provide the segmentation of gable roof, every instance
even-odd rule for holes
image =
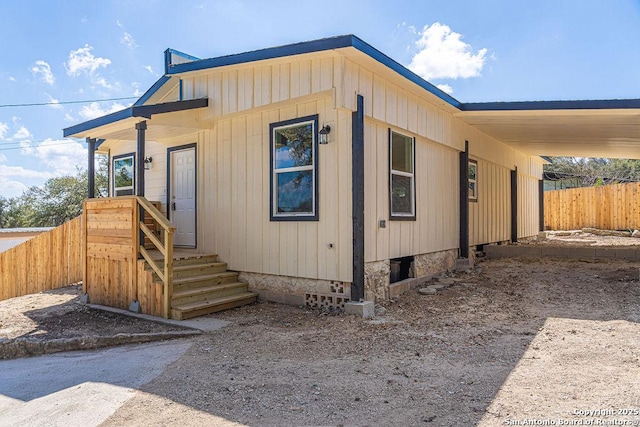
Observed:
[[[560,155],[594,157],[640,157],[640,103],[639,99],[505,102],[463,103],[438,88],[399,63],[354,35],[344,35],[206,59],[200,59],[172,49],[165,51],[165,74],[129,109],[73,126],[64,130],[64,136],[74,136],[76,130],[89,130],[95,125],[105,125],[136,114],[132,108],[141,107],[166,85],[175,84],[182,74],[228,66],[317,52],[348,48],[352,48],[369,57],[453,107],[450,111],[462,121],[530,155]]]

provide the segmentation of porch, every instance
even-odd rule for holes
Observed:
[[[122,196],[118,197],[85,200],[82,230],[83,240],[83,291],[91,303],[132,310],[155,316],[180,320],[202,315],[251,303],[256,300],[257,294],[248,291],[248,285],[238,281],[238,273],[227,270],[227,264],[219,261],[216,254],[200,254],[193,250],[173,249],[175,228],[150,201],[140,196]]]

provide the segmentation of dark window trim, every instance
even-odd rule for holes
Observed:
[[[112,174],[110,181],[111,194],[113,197],[117,197],[116,193],[115,180],[115,167],[114,165],[116,160],[128,157],[133,157],[133,182],[132,195],[136,194],[136,152],[130,152],[132,153],[127,153],[119,155],[113,156],[110,163]]]
[[[475,190],[476,188],[475,194],[475,198],[471,197],[470,195],[468,196],[469,202],[477,203],[478,201],[479,190],[478,185],[478,161],[474,159],[469,159],[468,162],[470,165],[471,163],[475,164],[476,172],[476,177],[474,181],[475,183]],[[470,182],[470,178],[468,176],[468,182]]]
[[[198,176],[199,172],[198,161],[198,154],[197,143],[190,143],[188,144],[167,148],[166,169],[166,216],[169,221],[171,218],[171,208],[170,204],[171,190],[171,152],[184,150],[194,148],[194,160],[196,169],[195,174],[195,195],[196,199],[195,222],[195,243],[194,248],[198,248],[198,207],[199,203],[198,192]],[[185,246],[184,247],[191,248],[191,246]],[[183,246],[177,246],[182,248]]]
[[[269,194],[270,198],[270,221],[319,221],[319,187],[318,172],[319,168],[318,149],[318,114],[306,116],[269,124],[269,162],[270,184],[270,190]],[[314,203],[314,212],[311,214],[302,214],[274,215],[274,209],[275,205],[274,200],[274,154],[273,156],[274,140],[273,136],[275,128],[292,125],[312,121],[314,126],[313,135],[313,177],[314,187],[313,191]]]
[[[416,164],[415,160],[416,156],[416,139],[400,132],[396,132],[389,127],[388,131],[388,197],[389,201],[388,205],[389,209],[389,219],[395,221],[416,221],[417,213],[417,201]],[[412,139],[413,185],[413,215],[403,215],[393,214],[392,207],[392,198],[391,194],[392,188],[392,134],[395,133]]]

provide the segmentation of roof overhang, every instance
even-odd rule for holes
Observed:
[[[491,103],[469,103],[460,105],[461,111],[455,115],[470,125],[526,154],[540,156],[609,157],[640,159],[640,98],[627,100],[604,100]]]
[[[134,125],[143,120],[147,122],[147,139],[154,139],[165,138],[193,132],[202,129],[208,128],[210,124],[198,120],[198,115],[193,113],[193,110],[208,107],[208,98],[171,102],[148,105],[135,105],[120,111],[69,127],[63,130],[64,137],[87,138],[95,138],[105,140],[135,140],[138,135]]]

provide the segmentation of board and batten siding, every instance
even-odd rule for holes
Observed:
[[[147,140],[145,144],[145,157],[152,157],[151,169],[145,171],[145,198],[151,201],[157,201],[161,203],[161,212],[166,215],[167,211],[167,149],[173,147],[196,143],[199,151],[204,133],[202,131],[188,135],[170,139],[165,139],[160,142]],[[137,147],[137,142],[133,141],[119,141],[118,144],[105,143],[103,149],[109,149],[110,159],[110,164],[109,168],[110,172],[109,183],[111,189],[113,184],[112,169],[113,164],[111,159],[115,156],[131,153],[136,153]],[[198,197],[204,196],[200,193]]]
[[[393,76],[381,70],[379,74],[348,59],[343,59],[343,72],[344,90],[338,90],[336,104],[355,110],[355,93],[363,95],[365,116],[375,123],[380,123],[416,138],[416,171],[418,175],[425,169],[438,171],[438,176],[446,177],[439,186],[440,194],[446,201],[431,199],[438,207],[431,204],[419,205],[426,200],[418,186],[418,215],[414,226],[409,226],[410,221],[396,222],[391,220],[389,229],[377,229],[377,220],[388,218],[388,153],[381,152],[382,148],[388,151],[388,135],[379,134],[380,129],[371,130],[371,125],[366,126],[365,144],[369,143],[367,129],[373,136],[377,150],[365,150],[367,162],[376,160],[377,181],[373,191],[371,186],[372,179],[366,176],[375,172],[365,170],[367,214],[366,219],[365,258],[367,262],[458,247],[458,164],[457,152],[464,150],[464,141],[469,141],[471,159],[478,160],[478,202],[472,202],[469,207],[470,229],[470,245],[502,241],[510,239],[510,170],[517,166],[521,183],[519,203],[519,237],[535,236],[538,227],[537,206],[537,190],[532,187],[542,172],[542,160],[522,153],[464,123],[450,111],[438,105],[435,96],[402,79],[392,80]],[[429,218],[421,217],[420,211],[436,210]],[[450,156],[445,159],[438,158],[439,150],[445,150]],[[448,238],[433,234],[433,230],[444,230]],[[447,215],[438,215],[443,206],[447,208]],[[367,216],[371,212],[376,212],[377,218]],[[428,150],[421,148],[421,143],[427,143]],[[420,186],[422,178],[418,176],[416,185]],[[375,248],[366,242],[376,241]],[[387,163],[380,160],[384,154]],[[429,155],[420,157],[421,151]],[[411,236],[409,230],[418,232]],[[399,247],[396,238],[403,244]],[[374,204],[372,198],[379,200]]]
[[[192,99],[206,97],[212,100],[206,112],[201,115],[204,120],[237,113],[326,91],[332,91],[336,80],[335,74],[340,72],[340,67],[335,66],[336,61],[340,62],[338,58],[328,53],[305,55],[287,60],[270,60],[233,67],[226,67],[186,76],[182,79],[182,99]]]
[[[218,120],[213,130],[207,133],[200,152],[201,157],[203,185],[208,191],[203,200],[202,211],[206,213],[206,219],[202,222],[200,250],[218,254],[221,260],[227,262],[231,270],[295,277],[352,282],[351,157],[351,112],[333,109],[330,97],[253,114]],[[269,124],[277,122],[319,113],[319,125],[330,124],[330,144],[318,146],[319,221],[270,221],[270,209]]]
[[[415,153],[416,221],[389,220],[389,128],[386,124],[365,118],[365,262],[369,262],[440,251],[457,248],[459,231],[458,216],[458,152],[449,148],[420,137],[416,138]],[[386,220],[386,228],[379,227],[379,220]],[[403,132],[395,128],[391,130]]]
[[[518,173],[518,229],[517,234],[518,238],[522,238],[536,236],[539,231],[539,179],[532,176]]]
[[[482,159],[472,159],[477,161],[478,165],[477,174],[477,181],[478,197],[477,202],[469,202],[469,244],[473,246],[481,244],[510,240],[511,216],[510,169]]]
[[[431,141],[446,145],[458,151],[464,150],[464,140],[458,141],[451,138],[452,115],[428,100],[436,97],[397,75],[397,81],[404,83],[403,87],[390,80],[391,76],[380,75],[345,58],[343,68],[344,90],[338,90],[336,104],[351,110],[356,110],[356,94],[362,95],[364,99],[364,112],[366,116],[394,127]]]

